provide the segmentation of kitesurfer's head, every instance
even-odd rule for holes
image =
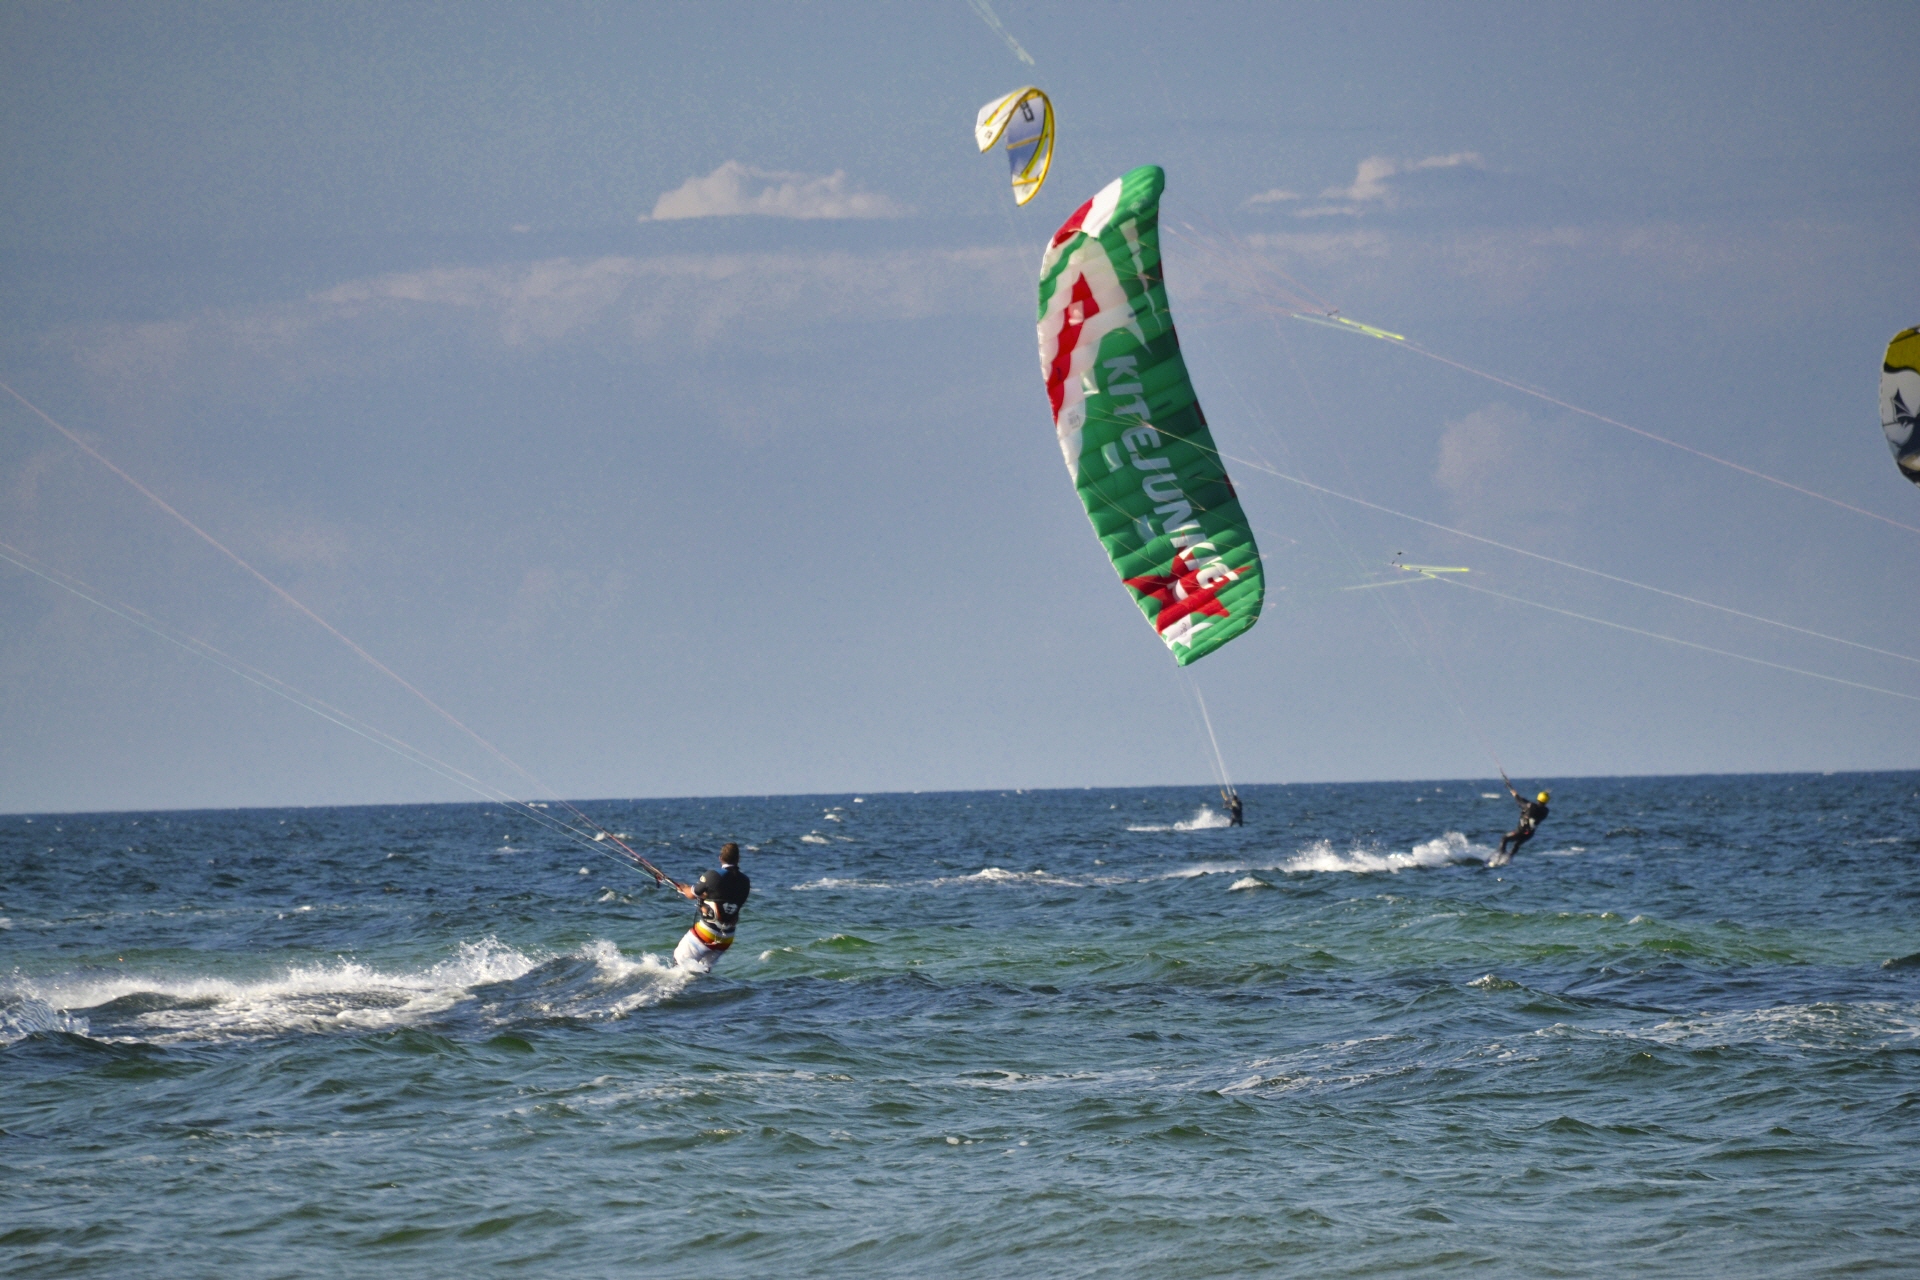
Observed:
[[[719,855],[719,861],[722,866],[731,867],[737,867],[739,863],[739,847],[737,843],[729,842],[723,845]]]
[[[1543,804],[1548,803],[1550,797],[1548,791],[1542,790],[1537,797],[1537,801]]]

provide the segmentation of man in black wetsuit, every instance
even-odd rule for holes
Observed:
[[[732,944],[741,909],[750,894],[750,880],[739,869],[739,846],[729,841],[720,850],[718,871],[704,871],[693,885],[675,885],[684,895],[699,902],[699,917],[677,946],[674,955],[677,966],[709,972],[720,956]]]
[[[1496,859],[1489,865],[1505,865],[1534,834],[1538,823],[1546,819],[1549,812],[1548,806],[1549,792],[1545,790],[1539,792],[1536,800],[1525,800],[1508,781],[1508,789],[1519,807],[1520,815],[1515,829],[1507,833],[1502,839]]]
[[[1235,827],[1242,826],[1244,817],[1242,800],[1235,789],[1228,788],[1223,794],[1229,817],[1229,825]]]

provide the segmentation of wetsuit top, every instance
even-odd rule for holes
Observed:
[[[731,941],[737,926],[740,910],[750,894],[750,879],[736,868],[726,867],[718,871],[708,870],[702,873],[693,886],[699,905],[699,923],[709,945],[720,940]]]
[[[1532,800],[1520,800],[1520,818],[1518,826],[1520,831],[1531,833],[1537,824],[1547,818],[1549,811],[1548,805]]]

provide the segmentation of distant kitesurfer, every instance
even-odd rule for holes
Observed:
[[[1504,836],[1499,847],[1498,856],[1502,865],[1513,857],[1526,842],[1532,838],[1539,822],[1544,821],[1548,815],[1549,791],[1541,790],[1535,800],[1527,800],[1507,781],[1507,787],[1519,807],[1520,815],[1515,828]]]
[[[739,845],[730,842],[723,845],[719,855],[719,870],[705,870],[692,885],[674,885],[683,895],[699,903],[699,917],[677,946],[674,955],[677,966],[709,972],[722,953],[732,944],[741,908],[749,897],[750,879],[739,870]]]
[[[1243,803],[1236,789],[1230,788],[1222,792],[1228,813],[1230,826],[1237,827],[1244,825]]]

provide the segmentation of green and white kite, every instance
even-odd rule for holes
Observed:
[[[1254,625],[1263,604],[1263,575],[1253,536],[1206,424],[1180,351],[1161,274],[1157,211],[1165,176],[1158,166],[1143,166],[1115,181],[1078,209],[1054,235],[1043,260],[1039,284],[1039,356],[1060,447],[1090,520],[1121,578],[1180,666],[1216,650]]]

